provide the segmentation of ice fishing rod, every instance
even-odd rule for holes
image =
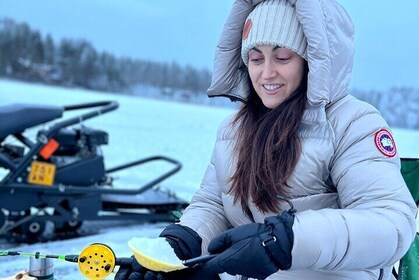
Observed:
[[[42,254],[38,252],[34,253],[28,253],[16,251],[0,251],[0,257],[5,256],[20,256],[33,257],[37,259],[55,259],[62,260],[74,263],[78,263],[79,270],[87,279],[96,280],[100,280],[109,276],[113,271],[116,266],[131,266],[133,260],[130,258],[117,258],[112,250],[109,246],[99,243],[95,243],[88,246],[78,255],[56,255]]]
[[[39,252],[33,253],[29,253],[17,251],[0,251],[0,257],[5,256],[20,256],[31,257],[37,259],[55,259],[62,260],[78,264],[79,271],[89,280],[100,280],[104,279],[113,273],[115,266],[132,267],[133,259],[129,257],[119,258],[116,257],[112,249],[107,245],[99,243],[95,243],[88,246],[78,255],[73,254],[69,255],[58,255],[42,254]],[[215,257],[216,253],[212,255],[206,255],[182,261],[182,265],[185,267],[190,267],[207,261]]]
[[[41,254],[40,252],[32,253],[28,253],[17,251],[11,251],[8,250],[0,252],[0,256],[20,256],[33,257],[37,259],[47,258],[51,258],[55,259],[64,260],[71,262],[77,262],[78,255],[55,255]]]

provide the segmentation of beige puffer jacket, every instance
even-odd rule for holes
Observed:
[[[392,279],[391,266],[404,255],[413,240],[416,230],[415,216],[417,208],[400,174],[400,161],[397,155],[390,155],[377,147],[375,141],[379,132],[383,129],[389,130],[388,126],[375,108],[347,94],[353,58],[353,26],[346,12],[334,0],[287,0],[296,3],[297,16],[302,24],[308,41],[309,78],[308,105],[299,129],[303,150],[294,172],[288,182],[292,189],[292,201],[297,211],[294,226],[294,243],[292,253],[292,266],[290,270],[278,272],[267,279],[308,279],[312,280],[343,279]],[[234,204],[232,196],[227,193],[230,187],[228,180],[234,167],[234,161],[231,157],[234,131],[228,118],[219,128],[212,158],[199,189],[181,219],[181,223],[194,229],[203,239],[202,249],[204,254],[209,243],[213,238],[225,230],[252,222],[242,211],[240,205]],[[256,1],[237,0],[226,24],[217,50],[212,85],[208,95],[226,95],[244,99],[247,95],[242,72],[240,58],[241,29],[245,19],[252,9]],[[264,218],[278,213],[260,213],[250,201],[254,222],[263,222]],[[241,279],[223,274],[222,279]],[[284,203],[283,210],[289,207]]]

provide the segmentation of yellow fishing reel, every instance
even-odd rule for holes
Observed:
[[[94,243],[85,248],[79,255],[78,260],[78,264],[80,272],[88,279],[96,280],[100,280],[104,279],[110,275],[113,271],[115,267],[116,263],[116,257],[114,253],[111,248],[106,245],[98,243]]]

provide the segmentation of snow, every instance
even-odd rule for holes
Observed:
[[[108,100],[117,100],[120,105],[118,110],[86,122],[85,126],[90,126],[107,131],[110,137],[110,143],[104,149],[107,168],[130,161],[154,155],[165,155],[180,161],[183,166],[182,170],[161,184],[162,188],[169,189],[188,201],[198,187],[204,172],[209,162],[218,124],[235,110],[231,109],[166,102],[150,99],[109,94],[105,93],[32,84],[0,79],[0,104],[25,103],[56,105],[65,105]],[[106,244],[114,251],[117,257],[125,257],[133,255],[127,244],[132,237],[157,237],[166,224],[162,223],[152,224],[140,224],[124,222],[93,222],[90,224],[101,229],[97,234],[78,238],[31,245],[23,244],[9,244],[4,240],[0,240],[0,250],[14,250],[32,253],[38,252],[58,255],[63,254],[78,254],[88,245],[99,242]],[[419,157],[419,131],[399,129],[393,129],[399,152],[402,157]],[[167,166],[156,164],[151,167],[127,172],[128,179],[122,181],[124,187],[136,187],[164,171]],[[23,269],[29,269],[29,259],[24,257],[0,257],[0,277],[8,276]],[[54,259],[55,277],[60,280],[83,279],[76,264]]]

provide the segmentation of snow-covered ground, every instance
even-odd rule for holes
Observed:
[[[95,119],[86,121],[85,125],[104,130],[108,132],[110,137],[110,144],[104,147],[104,153],[108,168],[129,161],[153,155],[165,155],[178,160],[184,165],[181,171],[161,184],[163,188],[169,189],[188,201],[194,192],[198,188],[204,171],[209,161],[218,124],[227,116],[233,113],[233,109],[229,109],[167,102],[135,97],[121,96],[103,93],[30,84],[6,80],[0,80],[0,105],[15,103],[27,103],[57,105],[68,105],[95,101],[114,100],[119,102],[120,106],[118,110]],[[154,224],[117,223],[110,222],[93,224],[102,228],[97,234],[69,240],[55,241],[35,245],[19,244],[7,244],[5,240],[0,240],[0,250],[10,249],[26,252],[37,252],[55,254],[76,254],[90,244],[99,242],[104,243],[111,247],[118,257],[128,256],[132,254],[127,245],[127,241],[134,236],[156,237],[166,225],[162,223]],[[419,131],[399,129],[393,129],[401,157],[419,157]],[[164,166],[157,165],[139,170],[133,170],[124,175],[127,179],[123,182],[123,186],[133,188],[164,171]],[[7,276],[24,268],[28,269],[29,259],[21,257],[0,258],[0,277]],[[54,263],[56,279],[63,280],[83,279],[76,264],[55,260]]]

